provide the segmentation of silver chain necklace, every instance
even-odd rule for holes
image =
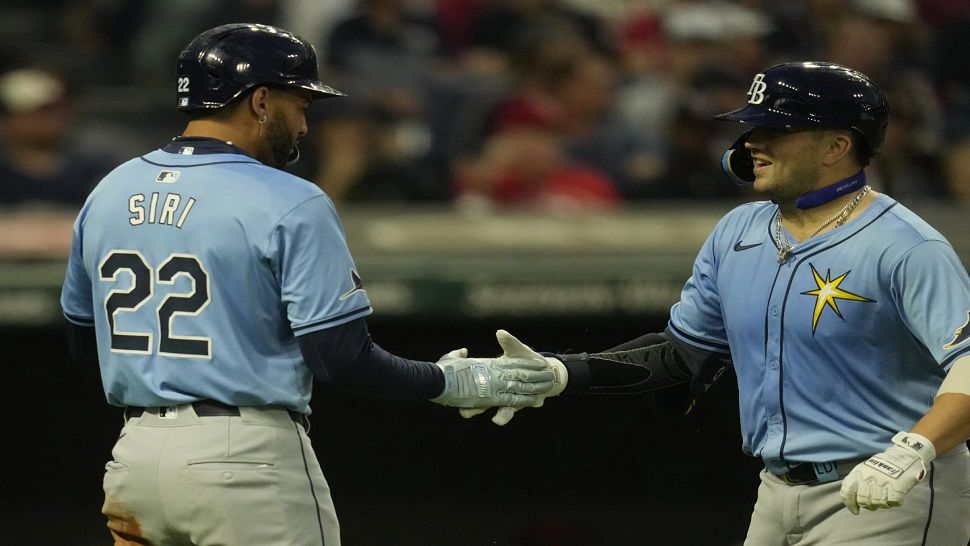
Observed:
[[[855,208],[860,204],[862,199],[868,194],[871,188],[868,184],[862,188],[858,194],[837,213],[818,226],[808,238],[816,236],[820,231],[831,223],[835,222],[835,227],[839,227],[844,223]],[[776,217],[775,244],[778,250],[777,255],[777,259],[778,263],[784,263],[787,259],[788,255],[794,250],[795,246],[783,233],[782,214],[780,208]]]

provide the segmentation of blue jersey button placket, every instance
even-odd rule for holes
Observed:
[[[762,456],[765,460],[778,465],[785,466],[780,460],[780,452],[784,437],[784,421],[782,417],[781,396],[782,381],[781,372],[782,307],[784,302],[784,292],[777,287],[786,285],[780,281],[776,288],[776,292],[772,294],[767,310],[767,339],[763,373],[763,394],[766,431],[765,443],[762,452]]]

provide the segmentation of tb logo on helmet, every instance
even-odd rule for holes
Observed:
[[[767,85],[764,81],[764,74],[759,72],[755,77],[747,93],[746,94],[752,97],[747,101],[752,104],[761,104],[765,97],[764,95]]]

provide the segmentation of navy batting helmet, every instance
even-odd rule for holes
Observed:
[[[842,128],[855,130],[863,137],[872,157],[877,157],[881,151],[889,115],[889,105],[882,91],[864,74],[841,65],[819,62],[796,62],[776,65],[756,75],[747,93],[749,97],[747,104],[736,110],[715,116],[715,119],[739,121],[753,126],[834,129]]]
[[[840,65],[821,62],[794,62],[775,65],[756,75],[747,93],[749,97],[747,104],[731,112],[716,115],[715,119],[736,121],[759,127],[815,128],[822,129],[852,129],[861,136],[871,158],[880,155],[888,121],[889,105],[882,91],[863,73]],[[750,183],[754,180],[750,156],[743,147],[750,131],[743,134],[723,156],[722,165],[726,173],[739,184]]]
[[[177,68],[177,110],[189,112],[222,108],[248,90],[259,85],[277,85],[303,89],[311,92],[314,99],[344,94],[319,81],[316,53],[312,45],[297,35],[276,27],[258,24],[226,24],[203,32],[190,42],[179,56]]]

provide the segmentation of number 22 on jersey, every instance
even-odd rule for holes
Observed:
[[[119,273],[127,272],[133,281],[127,289],[112,289],[105,297],[104,305],[111,334],[111,351],[120,353],[151,354],[155,349],[153,342],[157,331],[158,339],[157,354],[185,358],[211,358],[211,341],[209,337],[177,336],[172,333],[174,319],[177,315],[198,316],[210,302],[209,276],[197,256],[185,254],[172,254],[154,270],[139,252],[131,250],[111,250],[98,267],[101,282],[117,282]],[[190,278],[192,285],[191,293],[168,293],[157,306],[155,313],[157,319],[155,331],[143,332],[125,332],[118,330],[117,319],[118,314],[136,312],[152,299],[159,284],[173,285],[179,276]]]

